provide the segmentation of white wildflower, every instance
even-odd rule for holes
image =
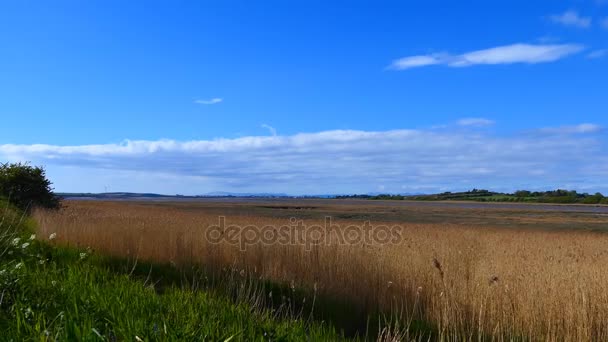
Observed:
[[[17,270],[22,268],[23,266],[23,264],[24,263],[20,262],[15,265],[15,269],[17,269]]]
[[[41,261],[40,259],[38,263],[41,265],[45,264],[46,261],[43,259],[41,259]]]
[[[1,270],[0,271],[0,276],[4,275],[6,272],[6,271],[7,270],[3,269]]]
[[[12,241],[12,245],[14,246],[17,246],[20,242],[21,239],[17,237],[18,238],[14,238]]]
[[[21,246],[22,249],[28,248],[27,247],[31,244],[27,242],[25,244],[24,242]]]
[[[52,286],[56,286],[57,282],[58,281],[52,280],[54,281],[51,281]]]
[[[87,257],[87,253],[81,252],[80,255],[80,259],[83,259]]]
[[[31,242],[31,240],[35,240],[36,238],[36,234],[32,234],[29,239]]]
[[[50,233],[49,240],[52,240],[56,238],[57,236],[57,234],[56,233],[52,233],[51,235]]]

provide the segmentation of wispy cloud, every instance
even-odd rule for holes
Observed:
[[[267,124],[262,124],[261,127],[266,129],[270,132],[272,136],[276,136],[277,134],[277,130],[273,127]]]
[[[530,64],[552,62],[573,54],[581,52],[585,47],[578,44],[551,44],[547,45],[521,44],[521,43],[468,52],[458,55],[453,55],[446,53],[442,53],[426,55],[409,56],[395,60],[389,67],[389,69],[400,70],[432,65],[445,65],[451,67],[465,67],[477,65],[492,65],[503,64],[526,63]]]
[[[591,17],[584,17],[579,15],[575,10],[569,10],[561,14],[558,14],[549,16],[549,19],[554,22],[562,25],[575,27],[582,28],[590,28],[592,21]]]
[[[209,99],[198,99],[193,102],[197,104],[210,105],[217,104],[223,102],[223,99],[221,98],[213,98]]]
[[[539,130],[541,133],[556,134],[584,134],[595,133],[600,132],[603,128],[599,125],[587,123],[582,124],[569,126],[552,127],[542,128]]]
[[[601,22],[601,26],[605,29],[608,29],[608,17],[604,18]]]
[[[492,120],[491,120],[484,118],[464,118],[457,121],[457,124],[461,126],[481,127],[494,125],[496,123]]]
[[[110,184],[114,190],[165,191],[196,193],[218,190],[242,192],[330,193],[348,193],[374,191],[382,184],[387,191],[405,191],[423,188],[427,191],[479,187],[508,190],[531,184],[535,187],[552,187],[567,183],[580,188],[608,189],[608,142],[600,127],[591,123],[576,126],[545,128],[539,132],[528,134],[497,135],[487,131],[435,130],[402,130],[380,131],[337,130],[281,136],[253,136],[230,139],[183,141],[166,140],[152,141],[127,141],[117,144],[65,146],[49,145],[0,145],[0,160],[25,161],[46,165],[58,191],[102,191],[104,185]],[[77,179],[87,179],[79,184]]]
[[[445,63],[445,59],[449,58],[449,55],[443,54],[433,54],[429,55],[420,55],[401,58],[394,61],[389,67],[390,69],[401,70],[432,65],[441,64]]]
[[[591,52],[587,55],[587,58],[591,59],[595,59],[604,57],[608,56],[608,49],[604,49],[600,50],[596,50]]]

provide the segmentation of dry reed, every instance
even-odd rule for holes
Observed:
[[[204,229],[217,223],[217,215],[200,210],[184,210],[176,206],[153,206],[127,203],[73,202],[60,212],[35,212],[41,236],[56,233],[59,243],[92,248],[112,255],[137,257],[142,260],[223,267],[235,264],[257,276],[306,288],[314,288],[322,294],[349,300],[366,310],[400,310],[406,321],[423,320],[433,325],[442,339],[480,339],[484,338],[509,339],[594,341],[608,339],[608,235],[587,232],[508,229],[432,224],[401,224],[402,241],[394,245],[371,244],[314,246],[310,252],[300,245],[253,245],[243,252],[233,245],[207,243]],[[266,226],[287,224],[287,219],[234,214],[225,219],[232,224]],[[343,227],[354,222],[344,220],[333,223]],[[306,224],[323,223],[309,220]]]

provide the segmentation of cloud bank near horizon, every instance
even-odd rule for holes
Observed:
[[[456,130],[408,129],[381,131],[337,130],[281,136],[253,136],[230,139],[183,141],[168,140],[148,141],[127,140],[118,144],[63,146],[39,144],[28,145],[0,144],[0,159],[12,161],[28,161],[46,166],[58,191],[100,192],[109,187],[113,191],[127,191],[199,194],[211,191],[262,192],[281,192],[293,194],[388,192],[428,192],[482,187],[509,191],[520,188],[539,189],[561,187],[597,191],[608,189],[608,142],[602,128],[591,123],[573,126],[551,127],[505,136],[463,126]],[[478,118],[464,122],[474,126],[490,124],[491,120]]]

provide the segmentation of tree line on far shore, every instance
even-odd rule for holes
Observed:
[[[539,191],[519,190],[512,193],[503,193],[480,189],[474,189],[466,192],[445,192],[436,194],[424,195],[409,195],[389,194],[367,195],[354,195],[338,196],[335,198],[355,198],[375,200],[409,200],[432,201],[468,201],[491,202],[519,202],[542,203],[554,203],[573,204],[577,203],[586,204],[608,204],[608,198],[598,192],[593,194],[585,193],[580,193],[574,190],[566,190],[560,189],[549,191]]]

